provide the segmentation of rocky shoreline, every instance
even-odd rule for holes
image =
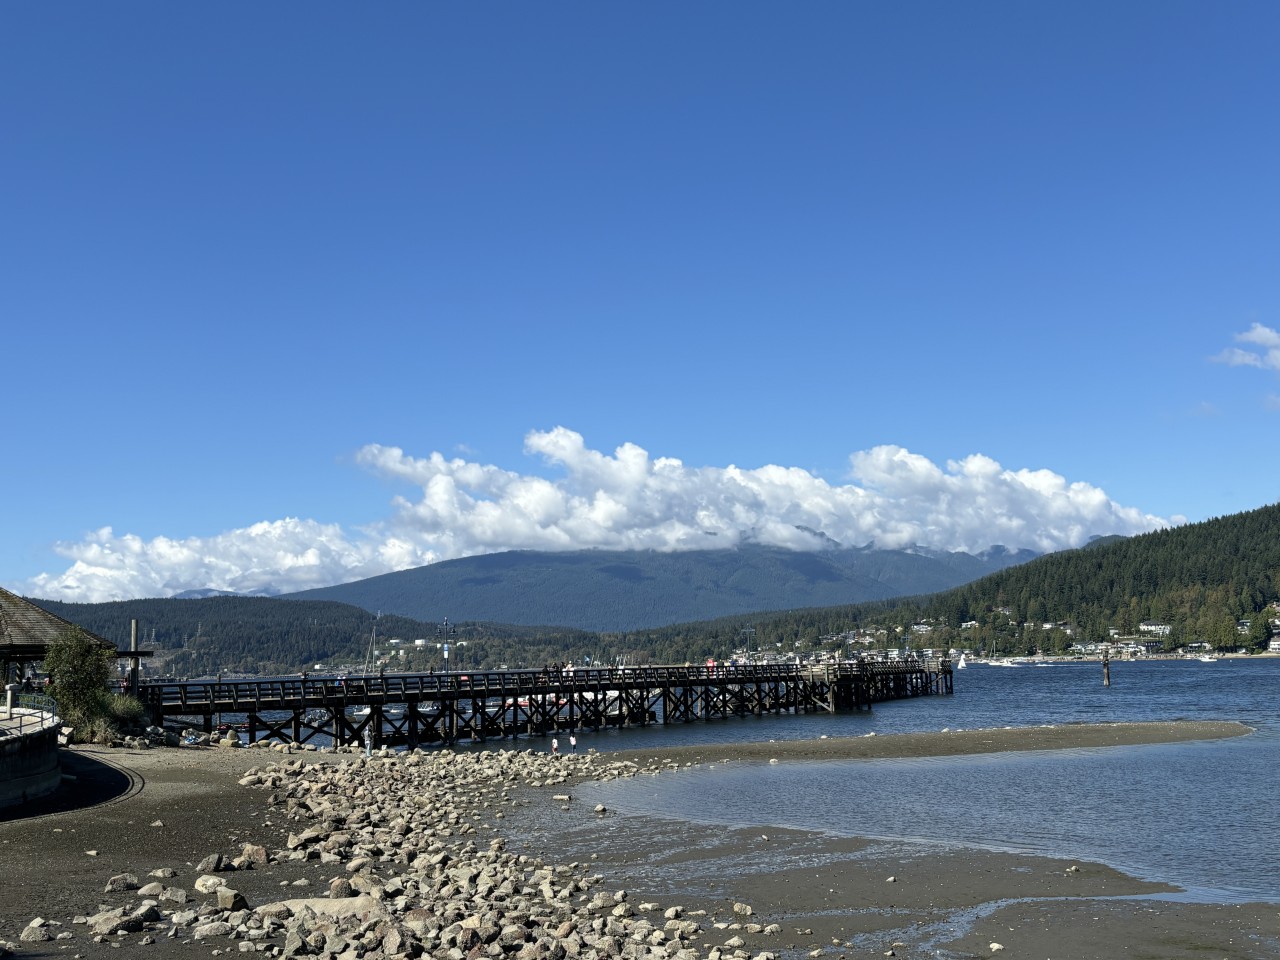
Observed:
[[[724,954],[748,957],[734,932],[769,933],[768,927],[747,920],[753,910],[742,903],[734,911],[742,920],[719,924],[724,934],[713,936],[705,912],[634,900],[623,887],[611,887],[585,863],[551,864],[508,850],[499,829],[509,810],[530,803],[523,790],[550,791],[552,803],[571,804],[568,784],[580,778],[607,779],[658,770],[629,760],[508,750],[465,754],[440,751],[364,756],[303,754],[271,762],[272,753],[253,751],[265,765],[245,770],[238,787],[264,792],[266,806],[291,826],[280,847],[243,842],[232,854],[209,852],[179,887],[175,868],[162,864],[142,875],[122,871],[106,879],[101,909],[71,917],[70,921],[34,916],[19,933],[20,945],[66,942],[116,946],[127,938],[144,947],[166,941],[221,950],[289,957],[379,958],[429,956],[442,960],[634,957],[718,960]],[[315,866],[331,874],[319,896],[306,896],[317,883],[305,877],[279,881],[289,896],[248,899],[239,882],[269,866]]]
[[[1062,949],[1067,930],[1045,933],[1029,929],[1083,905],[1096,919],[1076,936],[1095,935],[1110,913],[1122,943],[1185,928],[1186,950],[1168,943],[1152,956],[1198,956],[1205,929],[1235,936],[1213,937],[1214,957],[1280,956],[1276,909],[1180,905],[1169,911],[1114,898],[1172,892],[1095,865],[965,851],[914,863],[896,853],[867,857],[868,845],[850,841],[846,851],[863,857],[854,868],[805,834],[773,836],[769,853],[787,866],[755,880],[727,878],[715,888],[639,889],[628,878],[640,857],[679,855],[694,839],[598,808],[578,808],[572,790],[577,782],[673,772],[704,762],[913,755],[1154,742],[1231,736],[1249,732],[1238,724],[1186,723],[1054,727],[675,749],[634,755],[509,750],[359,754],[193,748],[96,753],[96,760],[122,760],[141,769],[146,782],[125,801],[98,808],[0,824],[0,852],[11,878],[0,895],[0,937],[15,940],[6,949],[23,957],[92,956],[107,948],[129,956],[206,956],[236,952],[288,957],[367,958],[430,957],[434,960],[605,960],[775,960],[780,957],[926,956],[989,957],[1014,945],[1026,956],[1119,956],[1113,940],[1098,954]],[[581,853],[573,860],[514,841],[509,827],[532,804],[550,804],[575,818],[589,848],[592,833],[621,837],[629,855]],[[987,910],[938,950],[938,915]],[[732,831],[715,842],[748,853],[755,838]],[[64,879],[40,871],[76,874],[57,896],[43,886]],[[144,819],[166,810],[200,823]],[[1031,921],[1004,927],[1020,911],[1031,910]]]

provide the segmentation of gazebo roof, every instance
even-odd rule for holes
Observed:
[[[43,661],[51,644],[72,629],[77,629],[76,625],[7,590],[0,588],[0,660],[6,663]],[[89,638],[116,652],[116,645],[88,631],[80,628]]]

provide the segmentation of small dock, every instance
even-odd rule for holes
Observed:
[[[632,667],[599,669],[515,670],[313,677],[303,676],[142,683],[138,692],[153,724],[183,722],[212,733],[228,715],[251,742],[266,740],[304,744],[319,736],[339,745],[412,746],[474,742],[578,730],[697,722],[769,714],[834,713],[870,709],[874,703],[920,696],[953,694],[952,668],[949,660],[880,662],[858,661],[829,665],[767,664]]]

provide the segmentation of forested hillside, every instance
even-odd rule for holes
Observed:
[[[1280,505],[1257,510],[1126,539],[1093,548],[1050,555],[937,596],[920,605],[923,614],[953,625],[981,619],[993,609],[1008,608],[1011,619],[1032,624],[1071,622],[1086,639],[1105,639],[1111,627],[1131,636],[1145,619],[1170,624],[1173,644],[1202,640],[1223,647],[1238,643],[1237,621],[1257,619],[1267,605],[1280,598]]]
[[[1264,646],[1271,613],[1263,614],[1267,605],[1280,600],[1280,505],[1244,513],[1125,539],[1108,539],[1077,550],[1051,554],[932,596],[895,598],[884,602],[780,613],[773,617],[731,618],[698,626],[698,630],[729,635],[751,622],[765,643],[791,644],[855,628],[888,630],[885,639],[909,637],[912,624],[927,623],[934,629],[913,641],[916,646],[966,646],[1009,653],[1031,653],[1038,649],[1062,650],[1073,642],[1105,640],[1113,628],[1123,635],[1135,635],[1142,621],[1158,621],[1170,625],[1169,646],[1202,641],[1223,648]],[[687,626],[652,632],[654,643],[665,643],[689,630]],[[1239,621],[1250,621],[1250,632],[1242,636],[1236,628]]]
[[[996,549],[981,557],[958,553],[841,548],[816,553],[750,545],[730,550],[672,552],[628,551],[510,552],[452,560],[359,581],[290,595],[302,599],[328,599],[429,621],[446,617],[516,624],[563,624],[596,631],[631,631],[740,613],[852,603],[907,594],[930,593],[964,583],[1006,566],[1031,559],[1035,554]]]
[[[441,668],[444,662],[441,644],[447,639],[451,647],[451,666],[539,665],[564,659],[569,651],[582,655],[617,656],[612,646],[606,649],[595,635],[569,629],[514,627],[483,623],[451,623],[447,626],[388,615],[378,616],[358,607],[327,601],[299,601],[268,598],[214,597],[199,599],[148,599],[99,604],[73,604],[37,599],[38,605],[117,644],[121,650],[129,646],[131,619],[139,620],[139,647],[156,652],[148,672],[187,676],[224,672],[276,674],[312,669],[320,662],[336,668],[362,668],[368,658],[374,669],[381,658],[394,670]],[[424,647],[414,647],[416,638],[428,641]]]

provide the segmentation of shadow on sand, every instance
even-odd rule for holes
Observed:
[[[60,758],[63,774],[62,783],[53,793],[21,804],[0,808],[0,822],[9,822],[96,806],[134,794],[144,785],[141,776],[96,758],[63,749]]]

